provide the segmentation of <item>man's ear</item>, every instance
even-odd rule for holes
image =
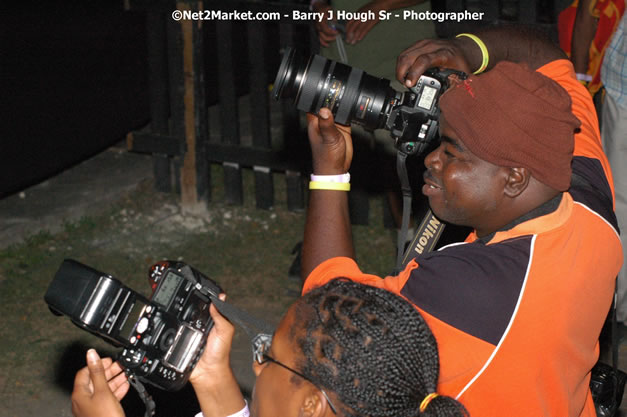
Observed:
[[[504,189],[505,195],[511,198],[514,198],[518,196],[528,187],[530,179],[531,174],[526,168],[518,167],[514,167],[510,168],[507,168],[507,176],[506,183]]]
[[[328,404],[328,403],[319,389],[312,387],[304,397],[301,406],[299,417],[319,417],[328,416],[332,415],[332,412]]]

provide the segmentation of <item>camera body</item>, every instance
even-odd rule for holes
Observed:
[[[292,98],[298,110],[317,114],[322,107],[328,107],[333,114],[336,122],[343,125],[358,124],[368,130],[383,129],[389,130],[399,150],[411,154],[423,151],[438,135],[439,108],[438,103],[440,96],[450,87],[449,78],[452,74],[462,81],[468,76],[463,72],[450,69],[430,68],[421,76],[416,85],[406,92],[398,92],[391,87],[389,80],[372,76],[359,69],[313,54],[307,60],[291,48],[286,48],[275,80],[272,94],[275,99]]]
[[[209,312],[210,301],[221,293],[220,286],[192,267],[181,262],[166,261],[155,264],[150,268],[149,279],[153,292],[149,299],[127,287],[115,278],[73,260],[65,259],[59,268],[44,297],[53,313],[68,316],[74,324],[102,338],[113,345],[122,347],[118,360],[128,374],[132,374],[140,380],[165,390],[174,391],[182,388],[186,383],[205,346],[207,336],[213,325]]]
[[[396,140],[396,146],[406,153],[411,154],[421,151],[437,137],[439,117],[440,113],[438,104],[440,96],[445,92],[449,85],[448,76],[452,74],[451,70],[441,70],[431,67],[419,79],[414,87],[410,88],[408,92],[397,94],[395,102],[391,104],[391,110],[386,120],[385,127]]]

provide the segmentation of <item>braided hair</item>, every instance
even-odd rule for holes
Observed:
[[[418,407],[427,395],[435,392],[439,373],[439,362],[436,340],[419,312],[405,300],[389,291],[341,279],[337,279],[309,292],[296,303],[294,324],[291,333],[303,355],[299,368],[315,384],[336,394],[340,401],[341,414],[347,417],[416,417],[421,416],[446,417],[459,417],[468,415],[462,405],[450,397],[436,396],[421,413]]]

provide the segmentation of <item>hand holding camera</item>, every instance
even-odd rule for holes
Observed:
[[[74,324],[104,339],[108,342],[123,349],[119,356],[119,361],[129,375],[165,390],[178,390],[184,386],[201,355],[208,335],[213,323],[209,313],[209,306],[222,292],[219,286],[195,269],[181,262],[166,261],[155,264],[150,271],[150,280],[153,293],[149,299],[127,287],[115,278],[72,260],[65,260],[57,272],[44,297],[53,312],[69,316]]]
[[[217,416],[229,415],[244,407],[244,402],[229,364],[230,353],[234,332],[234,326],[211,305],[210,312],[214,325],[209,334],[203,354],[191,373],[189,380],[197,394],[198,399],[203,409],[215,411]],[[127,377],[119,363],[109,358],[100,359],[95,350],[91,349],[87,353],[87,366],[77,373],[72,396],[72,412],[75,417],[121,417],[125,415],[120,402],[130,389]],[[225,300],[224,293],[219,298]],[[212,417],[208,414],[204,417]]]
[[[229,359],[235,328],[228,320],[219,313],[213,304],[209,308],[214,325],[208,336],[204,351],[191,374],[189,380],[192,384],[196,384],[206,381],[212,381],[220,383],[221,378],[219,378],[227,369],[230,373],[230,366]],[[219,298],[224,301],[226,298],[223,293]]]
[[[120,403],[121,399],[125,396],[129,389],[127,378],[118,362],[113,362],[111,358],[100,359],[95,350],[91,349],[87,353],[87,367],[83,368],[76,374],[72,396],[72,412],[75,417],[121,417],[125,415]]]
[[[455,39],[430,39],[420,40],[405,50],[398,56],[396,72],[397,79],[407,87],[413,87],[428,68],[437,67],[451,68],[468,74],[472,73],[470,61],[464,52],[468,48],[462,49],[461,43],[468,40],[460,37]]]
[[[331,175],[342,174],[348,172],[352,161],[353,154],[353,150],[350,127],[335,124],[333,115],[329,109],[324,108],[319,111],[319,117],[309,114],[307,115],[308,125],[308,134],[312,150],[313,162],[313,172],[318,175]]]
[[[398,92],[391,88],[389,80],[372,76],[361,70],[315,55],[306,59],[291,48],[286,48],[274,84],[273,93],[274,99],[291,98],[299,110],[318,115],[322,107],[330,110],[336,123],[347,126],[353,123],[363,126],[367,130],[384,129],[389,130],[398,150],[408,154],[420,153],[438,137],[439,99],[449,86],[449,77],[453,75],[462,80],[466,78],[466,73],[450,69],[429,68],[418,80],[417,84],[406,92]],[[328,132],[337,139],[337,132]],[[314,140],[311,146],[315,146],[318,141]]]

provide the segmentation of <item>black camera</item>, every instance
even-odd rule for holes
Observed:
[[[213,325],[208,306],[222,291],[217,284],[190,266],[182,262],[164,261],[151,266],[149,277],[153,295],[148,299],[124,285],[117,279],[73,260],[65,259],[59,268],[44,297],[50,308],[55,314],[66,315],[78,326],[104,339],[113,345],[123,347],[118,359],[128,374],[162,389],[173,391],[180,389],[185,385],[195,365],[203,352],[207,336]]]
[[[416,85],[406,92],[398,92],[390,87],[390,80],[372,76],[359,69],[316,55],[306,59],[291,48],[286,48],[275,80],[272,94],[275,99],[292,97],[298,110],[317,114],[322,107],[330,108],[337,123],[347,125],[354,123],[361,125],[367,130],[388,129],[395,140],[397,148],[409,154],[423,151],[438,135],[439,99],[449,86],[449,76],[455,74],[461,81],[467,77],[465,73],[450,69],[430,68],[421,76]]]

